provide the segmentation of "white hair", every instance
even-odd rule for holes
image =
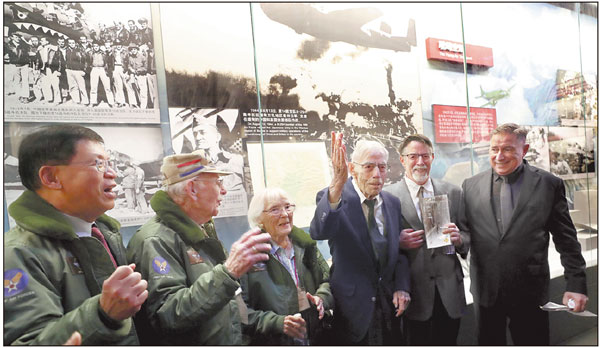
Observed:
[[[355,145],[354,151],[350,160],[355,163],[360,163],[361,160],[366,157],[373,152],[379,152],[383,154],[387,163],[389,156],[389,154],[387,150],[384,145],[377,141],[369,140],[363,140],[358,141]]]
[[[180,204],[184,200],[186,192],[185,193],[185,188],[190,181],[194,180],[198,176],[194,176],[194,177],[186,179],[182,181],[175,183],[171,184],[167,184],[162,188],[176,203]]]
[[[259,225],[261,221],[260,217],[262,213],[268,206],[272,202],[278,199],[284,198],[290,200],[288,195],[283,189],[279,188],[266,188],[258,193],[254,195],[249,205],[247,214],[250,227],[252,228]]]

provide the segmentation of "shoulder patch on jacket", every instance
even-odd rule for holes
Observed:
[[[27,286],[29,280],[29,276],[21,269],[15,268],[16,269],[11,269],[4,272],[4,297],[9,297],[18,294],[24,290]]]
[[[165,274],[169,273],[170,269],[170,267],[167,261],[163,258],[159,256],[158,256],[153,259],[153,265],[152,263],[153,268],[157,273],[161,274]]]

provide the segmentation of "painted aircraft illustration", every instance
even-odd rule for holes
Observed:
[[[488,105],[495,106],[499,100],[503,99],[509,96],[510,95],[510,91],[514,86],[514,85],[509,88],[510,89],[504,90],[500,89],[492,91],[485,92],[481,86],[480,85],[481,95],[476,97],[477,98],[482,98],[486,100],[488,102],[480,107],[484,107]]]
[[[371,7],[355,8],[333,11],[326,13],[320,11],[308,4],[296,3],[261,3],[261,10],[272,20],[287,26],[294,30],[299,34],[306,33],[316,38],[334,42],[343,42],[364,47],[385,49],[396,51],[410,52],[412,46],[416,46],[416,36],[415,21],[410,18],[406,37],[391,35],[391,27],[388,23],[380,21],[378,30],[376,26],[376,19],[384,15],[379,9]]]
[[[93,33],[90,29],[84,14],[84,10],[79,3],[75,3],[64,5],[67,3],[4,3],[4,27],[9,33],[20,32],[27,40],[32,36],[42,36],[51,37],[50,41],[54,44],[57,37],[61,37],[66,39],[70,38],[77,39],[81,36],[92,37]]]

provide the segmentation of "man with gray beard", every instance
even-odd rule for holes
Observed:
[[[401,203],[403,229],[400,234],[400,248],[408,255],[411,275],[411,303],[406,312],[403,322],[408,345],[456,345],[461,317],[466,309],[465,295],[462,269],[456,251],[465,259],[469,248],[469,237],[459,230],[454,223],[449,224],[444,232],[449,234],[452,243],[456,250],[446,247],[428,249],[425,241],[424,228],[419,203],[419,197],[427,198],[437,195],[447,195],[449,204],[451,221],[458,221],[458,216],[461,193],[460,187],[435,179],[431,179],[429,174],[434,157],[432,141],[424,135],[416,134],[405,138],[399,148],[400,160],[405,170],[405,176],[401,181],[386,188],[386,190],[399,198]]]

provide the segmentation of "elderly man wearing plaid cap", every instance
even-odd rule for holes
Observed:
[[[140,228],[129,242],[127,255],[129,260],[136,263],[139,271],[148,282],[149,298],[135,319],[142,345],[238,345],[242,343],[241,322],[247,322],[247,312],[241,296],[239,280],[255,263],[267,260],[270,248],[269,237],[256,228],[245,233],[232,245],[229,257],[217,236],[212,218],[217,215],[222,198],[227,192],[223,186],[221,177],[232,173],[216,169],[203,150],[197,150],[192,153],[168,156],[164,158],[161,170],[164,176],[165,188],[154,195],[149,203],[157,215]]]

